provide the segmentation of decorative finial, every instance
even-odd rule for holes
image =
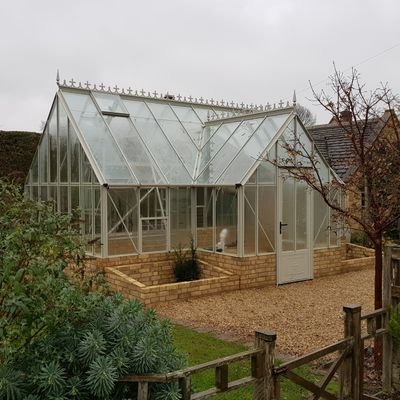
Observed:
[[[294,89],[293,96],[293,107],[297,106],[296,105],[296,92]]]
[[[57,68],[56,81],[57,86],[59,86],[60,80],[59,68],[58,70]]]

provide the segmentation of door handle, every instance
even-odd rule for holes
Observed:
[[[282,234],[282,227],[289,226],[287,225],[289,224],[280,222],[280,234]]]

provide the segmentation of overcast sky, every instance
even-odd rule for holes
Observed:
[[[341,71],[356,65],[367,85],[373,90],[381,81],[388,82],[395,92],[400,93],[400,1],[396,0],[195,0],[112,0],[58,0],[0,0],[1,8],[0,39],[0,130],[38,130],[46,118],[56,89],[56,72],[59,67],[61,79],[84,81],[159,91],[239,102],[265,104],[291,99],[295,88],[298,101],[317,114],[319,123],[325,123],[329,118],[308,100],[311,96],[308,86],[309,80],[322,89],[324,80],[333,72],[333,61]]]

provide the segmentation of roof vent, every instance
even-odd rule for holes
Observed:
[[[168,93],[164,95],[164,99],[169,100],[175,100],[175,96],[171,94],[168,94]]]

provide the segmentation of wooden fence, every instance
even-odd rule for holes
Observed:
[[[161,383],[178,382],[183,400],[200,400],[209,398],[217,394],[235,390],[245,386],[253,386],[254,400],[279,400],[281,379],[288,379],[311,393],[314,400],[323,399],[334,400],[341,399],[345,400],[378,399],[374,396],[363,394],[363,363],[364,341],[371,338],[382,337],[383,345],[383,356],[382,373],[384,390],[390,391],[392,384],[392,361],[393,347],[388,326],[390,314],[390,306],[393,301],[400,301],[400,264],[392,253],[392,249],[385,249],[385,257],[384,287],[385,293],[384,308],[362,315],[360,305],[347,305],[343,307],[344,315],[344,337],[335,343],[318,350],[277,366],[275,364],[275,346],[277,335],[273,332],[255,331],[255,344],[254,349],[169,373],[136,376],[132,375],[123,377],[120,382],[137,384],[137,400],[149,400],[149,386],[153,383]],[[333,360],[326,374],[321,380],[319,384],[306,379],[296,372],[296,368],[308,364],[333,353],[338,353],[337,359]],[[215,371],[215,386],[199,393],[192,393],[192,375],[211,369]],[[244,360],[249,361],[251,374],[238,380],[228,381],[229,365]],[[328,385],[336,376],[339,380],[339,394],[333,394],[326,390]],[[366,329],[362,329],[362,323],[366,323]]]

